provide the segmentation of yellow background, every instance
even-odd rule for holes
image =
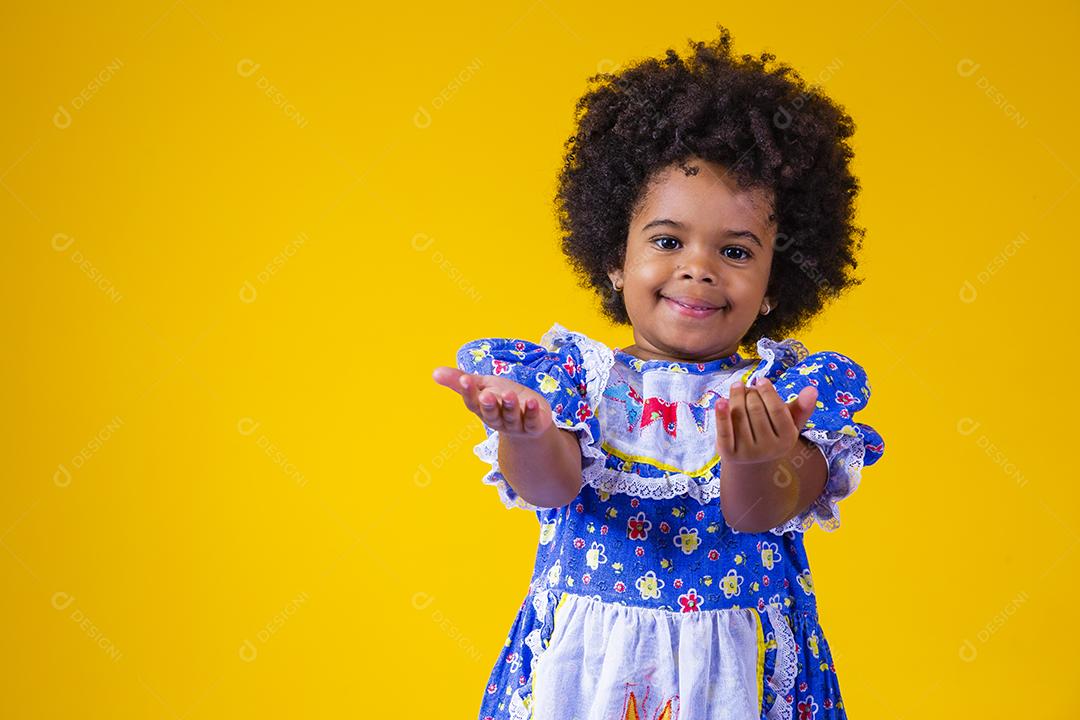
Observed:
[[[1071,389],[1073,368],[1078,158],[1075,99],[1077,7],[1065,2],[994,6],[886,0],[840,6],[616,3],[597,9],[551,0],[472,6],[301,3],[291,8],[165,0],[142,4],[5,6],[0,26],[5,108],[0,144],[0,202],[4,248],[5,479],[0,510],[3,658],[0,716],[105,718],[348,717],[472,717],[528,583],[538,530],[533,513],[503,509],[472,451],[484,430],[430,374],[469,339],[508,335],[536,341],[555,321],[615,346],[631,343],[630,329],[610,327],[560,258],[550,200],[576,100],[595,71],[715,36],[718,21],[731,28],[737,52],[772,51],[845,105],[855,119],[860,221],[868,230],[858,272],[867,282],[830,307],[800,339],[810,348],[843,351],[866,368],[875,394],[862,419],[881,431],[888,449],[842,506],[842,529],[807,536],[821,612],[851,718],[1077,717],[1080,703],[1070,684],[1079,636],[1074,607],[1079,538]]]

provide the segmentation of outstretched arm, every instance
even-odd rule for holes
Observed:
[[[469,374],[455,368],[441,367],[434,370],[433,379],[460,394],[467,408],[475,414],[489,427],[499,433],[499,467],[510,486],[523,500],[538,507],[552,508],[565,505],[575,498],[582,486],[582,460],[579,442],[574,432],[559,428],[553,423],[550,405],[544,396],[528,388],[505,378]]]
[[[800,430],[814,410],[818,390],[812,386],[803,389],[791,403],[784,403],[769,380],[762,378],[756,386],[748,388],[741,383],[732,384],[729,402],[721,399],[716,403],[717,448],[721,458],[721,505],[728,524],[741,532],[761,532],[781,525],[807,509],[824,489],[828,471],[824,456],[817,447],[801,436]]]

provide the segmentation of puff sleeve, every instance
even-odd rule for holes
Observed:
[[[818,352],[810,354],[784,370],[774,381],[780,397],[787,401],[793,400],[804,387],[814,385],[818,392],[815,409],[801,432],[802,436],[817,446],[827,461],[828,475],[824,490],[808,509],[772,531],[778,534],[789,530],[806,531],[816,522],[826,531],[832,531],[839,527],[838,502],[852,493],[859,484],[862,468],[874,464],[883,455],[884,441],[872,426],[854,420],[854,414],[868,405],[871,390],[864,369],[847,356],[834,352]]]
[[[602,395],[610,364],[596,349],[601,346],[582,335],[568,331],[556,324],[538,344],[519,339],[487,338],[468,342],[457,351],[457,367],[466,373],[504,377],[542,394],[551,406],[552,418],[556,427],[573,432],[577,435],[582,453],[583,478],[602,469],[605,456],[600,449],[600,425],[596,415],[596,409]],[[508,508],[517,507],[530,510],[544,509],[527,502],[514,491],[500,471],[498,461],[498,432],[483,422],[487,438],[474,447],[474,454],[492,466],[481,480],[486,484],[495,486],[504,505]]]

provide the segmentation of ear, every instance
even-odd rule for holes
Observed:
[[[616,269],[608,272],[608,276],[612,283],[622,284],[624,279],[622,269]]]

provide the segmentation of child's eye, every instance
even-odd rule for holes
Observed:
[[[730,258],[736,260],[745,260],[750,258],[751,254],[743,248],[739,246],[730,246],[725,248],[724,248],[723,252],[726,252],[730,250],[735,250],[742,254],[741,256]]]
[[[655,243],[659,243],[665,241],[670,241],[677,244],[681,244],[679,240],[673,237],[667,236],[664,236],[656,238],[651,242]],[[675,249],[675,247],[662,247],[662,249]]]

